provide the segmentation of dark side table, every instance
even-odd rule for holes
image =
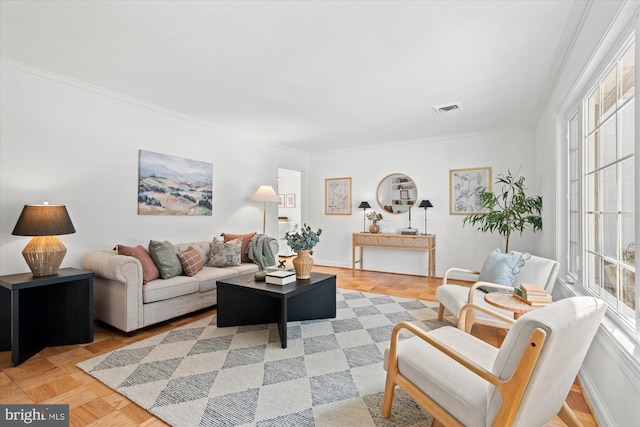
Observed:
[[[15,367],[47,346],[67,345],[93,342],[94,329],[93,300],[93,272],[72,268],[59,269],[57,274],[37,277],[29,273],[0,276],[0,351],[12,350],[11,364]]]

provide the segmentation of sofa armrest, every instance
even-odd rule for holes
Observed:
[[[142,266],[136,258],[129,256],[119,255],[111,251],[95,251],[84,256],[82,262],[83,269],[92,271],[94,275],[94,306],[96,319],[113,326],[125,332],[130,332],[142,328],[144,324],[143,317],[143,298],[142,293],[143,283]]]
[[[140,263],[136,258],[129,256],[119,255],[111,251],[98,251],[90,253],[83,257],[82,264],[83,269],[92,271],[96,275],[106,279],[118,281],[124,283],[130,283],[139,281],[142,285],[142,267]],[[131,276],[134,272],[138,274]]]

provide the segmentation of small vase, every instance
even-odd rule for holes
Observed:
[[[373,222],[370,226],[369,229],[370,233],[379,233],[380,229],[380,228],[377,222]]]
[[[309,279],[311,271],[313,264],[313,259],[310,255],[310,250],[299,250],[296,257],[293,259],[293,263],[296,274],[296,279]]]

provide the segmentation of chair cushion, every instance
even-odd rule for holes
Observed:
[[[496,249],[486,259],[480,273],[479,281],[483,281],[493,283],[509,286],[513,286],[514,279],[519,272],[521,267],[524,266],[526,260],[532,256],[528,253],[524,254],[512,252],[508,253],[503,253],[500,249]],[[487,287],[480,287],[479,289],[488,291],[496,291],[511,292],[506,290],[494,289],[487,289]]]
[[[168,279],[183,273],[182,267],[178,258],[176,247],[171,243],[167,241],[162,242],[153,240],[149,241],[149,252],[155,264],[160,272],[161,279]]]
[[[209,259],[206,265],[210,267],[227,267],[241,264],[241,251],[243,240],[240,238],[232,240],[226,243],[224,243],[214,237],[211,246],[211,250]]]
[[[398,368],[400,373],[446,410],[457,417],[462,424],[469,427],[485,426],[487,403],[490,390],[494,387],[418,337],[413,337],[402,341],[398,345]],[[498,349],[456,328],[450,327],[443,327],[427,333],[486,369],[490,371],[498,353]],[[388,348],[385,352],[384,368],[388,367]]]
[[[440,285],[436,290],[436,299],[450,311],[454,316],[458,317],[463,306],[467,304],[468,299],[469,287],[457,285],[448,285]],[[505,316],[512,318],[513,316],[513,312],[500,309],[485,302],[484,297],[487,293],[477,290],[473,294],[473,303],[482,306],[486,307]],[[496,318],[478,310],[473,310],[474,315],[479,318],[494,319]]]

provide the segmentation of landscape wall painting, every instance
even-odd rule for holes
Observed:
[[[142,150],[139,150],[138,215],[185,215],[212,216],[212,198],[213,164],[179,157]]]

